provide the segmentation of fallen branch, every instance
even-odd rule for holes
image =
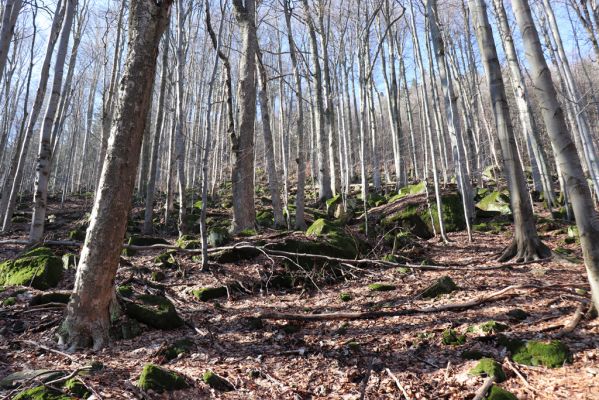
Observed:
[[[489,376],[484,382],[482,386],[477,391],[473,400],[480,400],[484,399],[484,398],[495,382],[497,377],[493,376]]]
[[[402,393],[406,400],[410,400],[410,398],[407,392],[397,377],[393,374],[389,368],[386,368],[385,370],[388,374],[395,382],[397,386]]]
[[[531,385],[523,375],[517,368],[509,359],[507,356],[504,361],[509,368],[513,371],[524,384],[526,388],[534,394],[536,394],[537,390]]]
[[[276,320],[292,320],[315,321],[340,320],[375,319],[385,317],[389,317],[410,315],[422,313],[436,313],[446,311],[456,311],[470,308],[494,300],[498,300],[517,296],[517,294],[508,294],[509,292],[520,289],[533,288],[537,289],[546,288],[533,285],[512,285],[486,296],[482,296],[462,303],[454,303],[438,306],[388,311],[352,312],[341,312],[317,314],[284,313],[276,312],[265,312],[258,314],[257,318]]]
[[[570,320],[564,325],[563,329],[559,332],[558,336],[561,337],[573,332],[576,327],[582,319],[585,313],[584,309],[585,307],[582,302],[577,308],[574,314]]]

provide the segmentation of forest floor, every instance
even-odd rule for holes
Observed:
[[[382,399],[389,398],[432,399],[471,399],[485,379],[467,374],[477,361],[463,358],[463,351],[480,351],[502,362],[508,379],[500,385],[522,399],[599,399],[599,320],[583,319],[572,332],[560,337],[573,354],[572,363],[554,369],[521,365],[506,360],[506,350],[497,344],[497,335],[477,332],[473,327],[491,320],[508,325],[507,337],[548,340],[556,338],[581,304],[589,305],[589,290],[583,263],[560,260],[528,264],[493,270],[461,269],[434,271],[362,266],[348,279],[322,284],[309,290],[302,288],[259,290],[252,293],[230,290],[229,297],[202,303],[190,294],[193,288],[220,285],[233,279],[243,284],[255,281],[271,261],[263,256],[233,264],[212,265],[209,271],[202,271],[190,256],[179,254],[179,270],[169,270],[161,283],[180,314],[189,324],[180,329],[163,331],[146,328],[134,339],[116,341],[100,352],[84,351],[72,354],[63,353],[56,344],[55,333],[65,308],[31,308],[27,301],[37,290],[20,291],[15,305],[2,307],[0,314],[0,378],[22,369],[50,369],[70,372],[97,360],[104,365],[100,371],[81,377],[102,399],[127,399],[145,396],[152,399],[192,399],[215,398],[238,399]],[[423,257],[433,264],[478,267],[497,265],[494,259],[510,239],[511,226],[497,234],[474,232],[474,243],[469,243],[465,232],[451,233],[449,245],[434,239],[420,242]],[[309,314],[345,311],[395,310],[459,303],[489,294],[515,284],[525,285],[506,296],[464,310],[360,320],[304,321],[265,320],[262,327],[248,327],[247,319],[261,312],[273,311]],[[192,351],[162,365],[186,376],[193,385],[188,389],[162,394],[150,392],[142,393],[134,387],[144,365],[150,362],[159,363],[157,353],[164,345],[182,338],[192,338]],[[151,250],[123,258],[116,282],[134,282],[152,269],[152,260],[161,251]],[[60,209],[58,204],[50,204],[50,213],[68,222],[49,228],[49,238],[65,240],[72,220],[86,212],[86,204],[74,202]],[[458,284],[458,291],[428,301],[417,296],[427,285],[447,274]],[[237,389],[229,392],[216,392],[201,380],[205,370],[211,370],[226,378]],[[562,233],[544,232],[541,237],[550,248],[569,248],[572,257],[581,259],[579,244],[564,245]],[[442,334],[448,327],[467,336],[463,345],[442,344]],[[23,247],[3,244],[0,248],[0,260],[14,257]],[[383,292],[370,292],[368,285],[376,282],[392,283],[397,289]],[[25,238],[28,224],[21,224],[3,240]],[[522,308],[529,316],[520,322],[510,319],[508,311]],[[72,286],[75,272],[71,270],[57,289],[69,290]],[[0,301],[15,294],[18,288],[8,288],[0,294]],[[345,302],[340,299],[340,293],[350,294],[350,300]],[[0,390],[0,398],[15,392]],[[173,244],[176,237],[165,237]]]

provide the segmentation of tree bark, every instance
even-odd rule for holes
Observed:
[[[500,66],[484,0],[469,0],[469,7],[472,14],[478,44],[484,69],[492,105],[496,128],[502,152],[505,176],[510,194],[511,206],[514,219],[514,237],[512,242],[504,251],[500,258],[501,262],[514,258],[518,261],[527,261],[551,256],[550,250],[542,243],[537,234],[530,198],[527,193],[526,183],[521,164],[517,154],[516,145]]]
[[[549,68],[544,57],[537,30],[534,24],[530,8],[526,0],[513,0],[512,3],[516,17],[517,24],[522,35],[524,48],[531,71],[535,93],[540,103],[544,122],[551,142],[553,151],[565,180],[566,187],[571,201],[578,229],[593,300],[596,309],[599,309],[599,216],[593,204],[590,190],[586,181],[576,149],[567,128],[563,110],[557,101],[558,97]]]
[[[115,298],[114,283],[134,187],[141,143],[151,99],[159,42],[168,20],[172,0],[164,0],[159,3],[149,0],[131,0],[129,11],[129,45],[125,68],[119,87],[119,99],[116,106],[106,159],[104,163],[88,229],[76,275],[74,290],[67,308],[66,318],[60,330],[60,343],[72,350],[92,345],[95,350],[107,345],[111,314],[111,304]]]

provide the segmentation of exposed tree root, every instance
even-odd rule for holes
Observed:
[[[495,382],[497,377],[493,376],[488,376],[485,380],[482,385],[477,391],[473,400],[480,400],[484,399],[487,393],[491,388]]]
[[[553,286],[519,285],[512,285],[486,296],[481,296],[465,302],[459,303],[453,303],[437,306],[389,311],[349,312],[343,312],[316,314],[283,313],[277,312],[263,312],[257,315],[258,318],[276,320],[292,320],[315,321],[344,320],[373,319],[388,317],[401,316],[425,313],[436,313],[446,311],[459,311],[477,306],[488,302],[500,300],[518,296],[518,293],[508,293],[520,289],[544,289]]]
[[[551,251],[539,238],[521,240],[514,238],[512,242],[504,249],[498,260],[500,262],[504,262],[512,260],[516,262],[527,262],[539,260],[551,257]]]

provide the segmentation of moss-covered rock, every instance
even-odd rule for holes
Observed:
[[[477,365],[469,371],[469,375],[480,376],[495,377],[497,383],[505,381],[506,377],[505,373],[502,368],[501,364],[491,358],[481,358]]]
[[[166,362],[174,359],[182,355],[190,352],[194,347],[194,343],[193,339],[189,338],[184,338],[176,341],[166,347],[159,352],[157,356],[162,358]]]
[[[535,340],[531,340],[523,344],[512,349],[512,359],[521,364],[535,366],[545,366],[551,368],[557,368],[563,366],[566,362],[571,362],[572,358],[571,354],[567,346],[562,342],[558,340],[554,340],[548,343]]]
[[[352,298],[351,294],[346,292],[341,292],[339,296],[340,300],[344,302],[347,302],[352,300]]]
[[[27,389],[17,393],[13,400],[73,400],[73,397],[56,390],[47,387],[42,385]]]
[[[509,329],[509,326],[498,322],[496,321],[491,320],[479,325],[479,328],[483,333],[488,334],[494,334],[499,333],[505,331]]]
[[[219,391],[231,391],[236,389],[229,381],[210,370],[208,370],[203,373],[202,380],[212,388]]]
[[[258,226],[265,227],[272,227],[274,224],[274,216],[272,212],[267,210],[262,210],[264,211],[259,211],[256,215],[256,222]]]
[[[477,212],[477,217],[491,217],[499,215],[507,215],[511,214],[510,203],[510,199],[509,194],[502,192],[497,191],[493,191],[485,196],[476,204]]]
[[[117,294],[118,294],[123,297],[129,298],[134,295],[134,293],[133,288],[129,285],[118,285],[116,289]]]
[[[208,245],[214,247],[218,247],[223,245],[229,242],[231,238],[227,229],[220,227],[216,227],[209,230],[208,239]]]
[[[75,254],[71,253],[67,253],[62,256],[63,268],[66,270],[70,268],[76,268],[78,260],[78,256]]]
[[[70,292],[47,292],[49,293],[44,293],[33,296],[29,302],[30,305],[41,305],[51,303],[61,303],[66,304],[69,302],[71,294]]]
[[[78,227],[78,228],[69,232],[68,237],[70,240],[77,241],[83,241],[85,238],[86,232],[86,228],[84,227]]]
[[[11,296],[11,297],[6,298],[2,301],[2,305],[6,307],[12,306],[16,304],[16,298]]]
[[[398,227],[422,239],[429,239],[433,237],[432,232],[424,221],[422,215],[427,214],[426,206],[422,207],[417,204],[408,204],[400,210],[382,219],[380,223],[384,228]]]
[[[140,335],[143,331],[140,323],[136,320],[125,315],[116,320],[112,322],[110,329],[110,335],[112,339],[119,340],[127,340],[132,339]]]
[[[518,400],[517,397],[510,392],[496,385],[493,385],[489,391],[487,395],[486,400]]]
[[[421,297],[426,298],[434,298],[442,294],[448,294],[458,289],[458,288],[454,281],[448,276],[443,276],[435,281],[434,283],[429,286],[421,293]]]
[[[383,291],[392,291],[396,289],[396,286],[391,284],[377,283],[373,283],[368,286],[369,291],[374,291],[378,292]]]
[[[421,194],[426,192],[426,185],[424,180],[419,183],[405,186],[400,189],[397,194],[391,197],[388,201],[389,204],[409,195]]]
[[[165,239],[156,237],[139,235],[131,235],[128,241],[128,245],[143,246],[150,246],[158,244],[163,244],[165,245],[170,244]],[[136,254],[136,250],[125,248],[122,253],[127,256],[132,256]]]
[[[154,264],[163,268],[174,268],[178,267],[178,263],[175,257],[178,251],[174,250],[167,250],[154,258]]]
[[[11,286],[18,285],[29,286],[41,290],[45,290],[56,286],[63,277],[63,265],[61,259],[54,256],[50,249],[41,247],[26,253],[15,259],[6,261],[0,264],[0,286]]]
[[[185,235],[181,235],[183,236],[179,237],[175,244],[178,247],[189,250],[194,249],[200,249],[201,247],[201,241],[194,237],[195,236]]]
[[[132,296],[132,300],[123,299],[125,313],[130,317],[153,328],[165,330],[175,329],[181,327],[184,323],[178,314],[173,304],[166,298],[162,296],[144,294],[142,295]]]
[[[65,391],[69,394],[78,397],[76,398],[86,399],[93,394],[88,389],[79,379],[75,378],[71,378],[65,382],[64,387]]]
[[[442,343],[446,345],[463,345],[466,341],[466,336],[458,333],[458,332],[453,329],[447,329],[443,331],[442,336]]]
[[[218,298],[225,297],[228,295],[227,289],[224,285],[220,287],[206,287],[198,289],[192,291],[192,293],[198,300],[203,301],[207,301]]]
[[[457,193],[448,193],[442,195],[441,199],[444,227],[446,232],[456,232],[464,230],[466,227],[461,196]],[[436,232],[440,231],[437,206],[432,202],[430,213],[426,213],[421,216],[424,222],[432,229],[432,225],[434,224]],[[432,216],[432,222],[431,219],[431,214]]]
[[[186,388],[189,386],[184,377],[175,372],[167,370],[153,364],[146,364],[143,369],[138,381],[138,386],[143,390],[153,390],[157,392],[172,391]]]

